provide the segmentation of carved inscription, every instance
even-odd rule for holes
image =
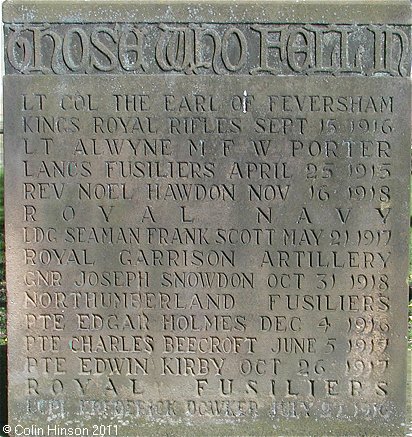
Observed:
[[[317,433],[320,425],[353,422],[365,432],[380,426],[397,427],[402,413],[397,376],[404,366],[396,355],[404,343],[396,316],[403,303],[399,293],[404,286],[407,222],[407,195],[403,181],[409,173],[406,94],[409,57],[409,39],[404,29],[395,26],[201,25],[56,25],[7,27],[7,99],[10,109],[5,122],[14,129],[7,139],[7,199],[15,203],[8,213],[9,272],[14,326],[11,379],[16,394],[11,400],[15,420],[84,424],[108,420],[127,436],[137,427],[155,424],[203,426],[259,426],[268,433],[279,425],[283,432],[297,432],[307,427]],[[281,77],[293,74],[311,75],[324,73],[343,77]],[[90,76],[102,72],[135,75]]]
[[[153,74],[165,73],[226,75],[233,74],[271,75],[318,74],[346,75],[351,74],[374,76],[383,75],[407,77],[409,73],[410,58],[408,54],[410,49],[410,38],[407,26],[371,25],[367,26],[327,25],[293,25],[187,24],[175,25],[159,23],[155,24],[104,24],[100,26],[51,24],[36,26],[9,25],[6,29],[7,42],[6,47],[7,68],[10,73],[37,74],[75,74],[112,73]]]

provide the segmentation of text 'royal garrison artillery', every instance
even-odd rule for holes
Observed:
[[[26,430],[33,435],[177,436],[232,435],[404,435],[405,396],[410,153],[410,53],[409,0],[322,2],[271,1],[248,3],[63,1],[52,3],[14,0],[5,2],[5,136],[7,284],[9,295],[9,416],[11,436]]]

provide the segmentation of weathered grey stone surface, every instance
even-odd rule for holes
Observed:
[[[9,296],[9,418],[14,434],[31,427],[32,436],[83,431],[83,435],[403,435],[405,426],[406,346],[410,145],[410,51],[409,2],[286,2],[223,3],[55,2],[7,2],[5,6],[5,122],[7,277]]]

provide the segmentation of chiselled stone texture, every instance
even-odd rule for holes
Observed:
[[[200,24],[171,25],[159,23],[138,25],[123,24],[79,25],[11,25],[6,28],[7,46],[7,72],[29,74],[86,74],[101,73],[157,74],[168,73],[174,74],[259,75],[311,75],[316,74],[377,76],[384,74],[397,77],[407,77],[410,69],[408,26],[372,25],[352,26],[340,25]]]
[[[190,435],[403,435],[405,425],[406,345],[410,148],[410,52],[409,2],[280,2],[230,3],[48,2],[8,1],[5,5],[5,133],[7,282],[9,298],[9,420],[13,436],[29,428],[31,435],[177,436]]]

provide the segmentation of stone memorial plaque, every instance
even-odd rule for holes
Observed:
[[[405,423],[406,351],[410,149],[410,34],[408,1],[322,2],[258,1],[253,3],[60,1],[56,2],[7,1],[5,5],[5,133],[7,284],[9,295],[9,418],[11,435],[102,435],[103,436],[260,435],[403,435]]]

